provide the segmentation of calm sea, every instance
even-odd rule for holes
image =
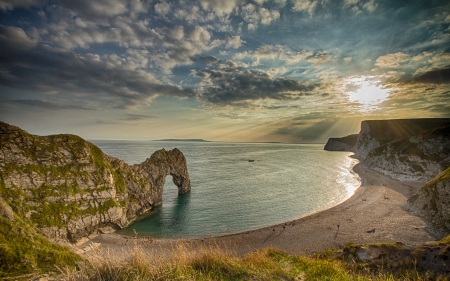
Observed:
[[[350,152],[329,152],[323,150],[323,145],[309,144],[241,143],[158,141],[104,141],[96,140],[92,142],[99,146],[105,153],[123,160],[129,164],[141,163],[155,151],[162,148],[168,150],[177,147],[183,152],[187,160],[192,189],[190,193],[181,196],[177,196],[177,187],[173,184],[171,175],[167,176],[163,196],[163,204],[141,217],[133,224],[119,233],[133,236],[133,229],[141,236],[163,237],[167,238],[215,236],[245,231],[288,221],[334,206],[350,197],[360,185],[360,180],[351,168],[358,162],[350,157]]]

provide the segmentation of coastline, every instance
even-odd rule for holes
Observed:
[[[406,203],[407,199],[417,191],[422,184],[415,182],[402,182],[388,177],[376,171],[364,167],[359,163],[353,167],[353,171],[357,173],[361,180],[361,185],[349,199],[331,208],[307,215],[295,220],[276,225],[223,236],[186,239],[144,238],[136,238],[125,237],[118,234],[103,234],[78,244],[72,248],[76,252],[84,257],[91,256],[96,253],[107,253],[110,257],[119,258],[125,258],[133,253],[137,244],[143,250],[155,256],[170,256],[177,247],[184,247],[195,251],[211,247],[219,247],[234,254],[243,255],[253,251],[269,247],[274,247],[292,254],[301,254],[308,255],[330,249],[341,248],[348,243],[373,243],[384,242],[388,243],[401,242],[409,246],[416,246],[437,239],[424,230],[429,225],[426,221],[410,214],[402,208]],[[374,229],[374,232],[367,232]]]

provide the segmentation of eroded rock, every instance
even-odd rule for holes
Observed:
[[[0,195],[6,205],[20,216],[29,220],[54,240],[60,239],[75,242],[83,238],[100,233],[113,231],[127,226],[139,215],[162,203],[162,195],[166,176],[171,175],[180,195],[190,191],[190,181],[185,157],[179,149],[168,151],[163,149],[156,152],[142,164],[130,166],[121,160],[104,154],[99,148],[77,136],[67,135],[38,136],[29,134],[17,127],[0,122]],[[10,217],[8,209],[1,206],[1,215]]]

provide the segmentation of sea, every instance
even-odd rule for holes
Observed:
[[[360,178],[351,170],[357,162],[349,152],[332,152],[323,150],[323,144],[241,143],[186,141],[129,141],[93,140],[92,142],[102,149],[104,153],[121,159],[131,165],[141,163],[155,151],[164,148],[168,150],[178,147],[186,157],[191,183],[191,192],[178,196],[176,187],[169,174],[166,178],[162,205],[143,215],[127,228],[122,229],[117,232],[123,235],[163,238],[195,238],[217,236],[247,231],[267,226],[281,224],[335,206],[352,196],[360,185]]]

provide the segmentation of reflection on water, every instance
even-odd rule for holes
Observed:
[[[172,192],[173,198],[169,201],[164,201],[163,205],[157,207],[149,213],[142,216],[130,227],[118,231],[117,233],[127,235],[134,235],[134,230],[141,236],[146,236],[147,232],[146,229],[163,229],[165,233],[174,233],[181,232],[184,226],[188,223],[186,220],[186,212],[191,200],[191,192],[179,196],[175,193]],[[165,191],[164,195],[167,197],[169,192]]]

